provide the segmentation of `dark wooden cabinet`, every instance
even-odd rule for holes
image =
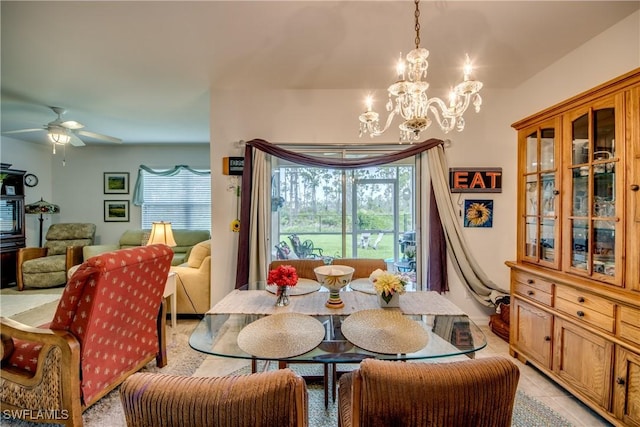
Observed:
[[[0,268],[0,286],[5,287],[15,284],[16,280],[16,260],[18,249],[25,247],[25,215],[24,192],[24,177],[26,171],[11,169],[11,165],[2,163],[0,167]]]

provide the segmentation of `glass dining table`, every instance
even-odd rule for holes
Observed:
[[[458,308],[445,298],[434,292],[408,292],[401,296],[400,307],[392,309],[379,309],[377,303],[377,296],[357,291],[340,293],[346,307],[339,309],[331,309],[323,306],[328,294],[322,291],[291,297],[291,305],[284,307],[275,307],[275,295],[265,290],[235,290],[226,296],[207,313],[191,334],[189,344],[193,349],[210,355],[251,360],[252,372],[256,371],[258,361],[277,361],[282,368],[290,363],[323,363],[325,391],[325,404],[327,404],[329,371],[332,371],[332,393],[335,400],[336,364],[357,363],[366,358],[399,361],[431,359],[465,355],[473,359],[475,352],[484,348],[487,344],[486,337],[479,327]],[[308,316],[317,320],[323,328],[318,344],[303,353],[285,357],[249,353],[238,342],[244,329],[272,314],[295,313],[300,316]],[[418,345],[407,352],[396,352],[387,348],[377,352],[376,340],[387,341],[383,336],[375,336],[381,330],[367,320],[370,315],[393,314],[394,321],[410,322],[400,326],[408,341],[419,336]],[[364,323],[359,329],[371,327],[371,331],[364,330],[362,338],[349,340],[344,336],[351,337],[343,327],[356,317],[363,318]],[[367,338],[371,337],[371,344]]]

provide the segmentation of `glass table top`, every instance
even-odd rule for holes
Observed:
[[[207,354],[232,358],[268,360],[303,361],[321,363],[345,363],[357,361],[367,358],[374,358],[386,360],[411,360],[437,358],[468,354],[469,355],[484,348],[487,344],[485,335],[467,316],[455,315],[402,315],[406,318],[417,323],[427,334],[427,344],[421,349],[412,353],[394,354],[385,354],[368,351],[353,344],[346,339],[341,331],[342,325],[348,315],[318,315],[312,316],[321,322],[325,329],[324,339],[312,350],[298,356],[282,358],[255,357],[243,351],[238,344],[238,336],[244,327],[267,315],[265,314],[207,314],[190,335],[189,344],[193,349]]]

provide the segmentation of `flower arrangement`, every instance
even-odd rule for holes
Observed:
[[[404,275],[391,273],[379,269],[370,274],[370,279],[373,283],[376,291],[382,298],[385,302],[389,303],[394,294],[404,294],[406,285],[409,279]]]
[[[287,286],[291,287],[296,285],[298,281],[298,277],[296,269],[290,265],[281,265],[274,269],[269,271],[267,281],[268,284],[274,284],[280,287]]]

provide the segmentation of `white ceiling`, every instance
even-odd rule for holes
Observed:
[[[399,53],[414,48],[414,7],[411,1],[351,1],[76,1],[1,1],[1,131],[41,127],[56,117],[47,106],[60,106],[69,110],[65,117],[85,124],[87,130],[122,138],[126,144],[151,143],[208,143],[210,90],[242,88],[299,89],[381,89],[392,82],[394,64]],[[478,77],[489,88],[512,88],[640,8],[640,1],[466,1],[441,0],[421,2],[421,46],[431,50],[429,81],[432,87],[449,87],[460,78],[459,67],[467,51],[475,63]],[[28,141],[45,143],[44,131],[10,135]]]

